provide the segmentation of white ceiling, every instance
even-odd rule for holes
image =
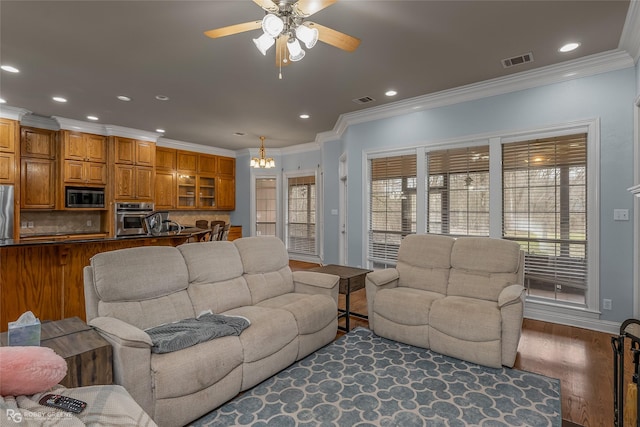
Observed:
[[[157,127],[166,129],[165,138],[233,150],[258,146],[258,135],[266,135],[266,147],[284,147],[314,141],[318,133],[333,130],[339,115],[618,49],[629,6],[629,0],[581,1],[402,1],[342,0],[312,16],[310,20],[362,39],[357,51],[348,53],[320,42],[300,61],[282,69],[283,79],[279,81],[273,47],[264,58],[251,41],[261,34],[261,29],[214,40],[202,35],[205,30],[261,19],[265,12],[252,1],[0,1],[0,62],[20,68],[18,75],[0,71],[0,95],[9,106],[23,108],[41,116],[56,116],[85,121],[88,114],[98,115],[100,123],[153,132]],[[532,52],[533,62],[504,70],[501,59]],[[580,41],[581,47],[572,53],[559,53],[557,49],[567,41]],[[351,100],[368,95],[376,101],[362,106]],[[55,94],[69,99],[64,105],[51,100]],[[383,94],[388,89],[395,89],[399,94],[391,99]],[[132,102],[117,101],[117,94],[131,96]],[[156,101],[155,95],[167,95],[170,101]],[[304,121],[297,116],[305,112],[312,116]]]

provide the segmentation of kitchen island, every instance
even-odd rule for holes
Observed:
[[[7,331],[9,321],[14,321],[23,313],[30,310],[42,321],[49,320],[53,321],[76,316],[85,320],[85,308],[83,272],[84,266],[89,265],[89,259],[97,253],[139,246],[178,246],[208,231],[199,229],[185,229],[181,233],[158,236],[144,236],[120,238],[108,238],[103,235],[90,234],[35,236],[30,239],[0,241],[0,331]]]

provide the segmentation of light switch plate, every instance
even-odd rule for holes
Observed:
[[[617,221],[628,221],[629,219],[629,210],[627,209],[614,209],[614,220]]]

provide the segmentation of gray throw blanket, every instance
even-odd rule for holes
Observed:
[[[145,331],[151,338],[153,345],[151,351],[154,353],[168,353],[189,347],[215,338],[232,335],[238,336],[245,329],[250,325],[249,321],[242,317],[230,316],[206,313],[196,318],[187,319],[172,323],[150,328]]]

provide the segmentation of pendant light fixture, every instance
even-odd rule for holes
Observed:
[[[261,145],[259,151],[259,157],[255,157],[251,158],[250,167],[257,168],[271,168],[275,167],[275,162],[273,158],[266,158],[265,153],[264,143],[265,137],[260,135]]]

